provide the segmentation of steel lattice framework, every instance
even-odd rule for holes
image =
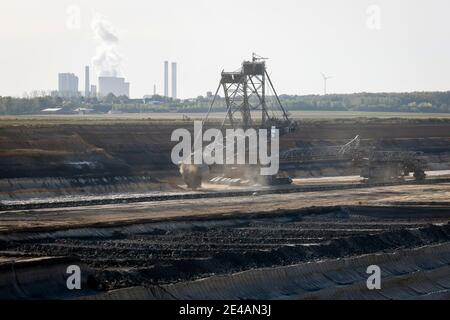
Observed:
[[[216,99],[220,88],[223,89],[227,110],[227,114],[224,120],[224,125],[228,121],[231,126],[235,128],[246,128],[259,126],[264,127],[269,127],[280,121],[289,122],[288,116],[281,103],[266,69],[265,59],[253,54],[252,61],[244,61],[240,70],[233,72],[222,72],[219,86],[217,89],[213,103]],[[274,112],[268,108],[266,97],[266,92],[269,87],[273,93],[276,99],[276,107],[277,111],[281,111],[282,119],[277,119],[273,116]],[[260,111],[261,119],[252,119],[252,111]]]

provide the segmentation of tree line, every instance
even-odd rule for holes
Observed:
[[[347,111],[407,112],[436,113],[450,113],[450,91],[448,92],[424,92],[402,93],[365,93],[318,95],[281,95],[280,99],[284,107],[288,110]],[[118,98],[111,94],[102,99],[64,98],[53,96],[47,96],[26,98],[0,97],[0,115],[41,114],[43,110],[49,108],[60,108],[68,113],[74,112],[78,108],[82,107],[91,109],[95,112],[107,112],[112,110],[119,112],[177,112],[181,113],[198,112],[207,112],[211,103],[211,99],[200,97],[194,99],[178,100],[157,96],[146,99],[130,99],[124,96]],[[225,101],[222,97],[216,100],[215,111],[225,111]]]
[[[317,110],[340,111],[366,111],[389,112],[401,112],[450,113],[450,92],[414,92],[412,93],[364,93],[323,95],[293,96],[285,95],[281,96],[284,106],[289,110]]]

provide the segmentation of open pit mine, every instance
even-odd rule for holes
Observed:
[[[213,165],[208,168],[182,168],[171,161],[171,133],[178,128],[193,129],[193,121],[114,118],[102,120],[53,119],[2,121],[0,125],[0,299],[368,299],[450,299],[450,122],[445,120],[375,119],[306,120],[293,118],[282,107],[262,59],[254,55],[253,60],[244,62],[239,72],[222,72],[216,95],[221,89],[228,102],[224,120],[217,123],[205,116],[203,123],[205,127],[232,128],[277,128],[280,132],[280,161],[278,175],[261,177],[254,169],[244,166]],[[380,287],[369,286],[370,269],[373,265],[380,269]]]

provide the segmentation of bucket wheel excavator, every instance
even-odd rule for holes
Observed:
[[[208,177],[208,182],[217,184],[234,185],[250,184],[257,183],[266,185],[289,184],[293,182],[286,172],[296,167],[300,167],[306,163],[314,163],[340,161],[350,161],[351,165],[358,169],[365,182],[393,182],[401,180],[412,172],[416,180],[425,180],[425,168],[426,164],[419,152],[387,151],[374,147],[363,147],[360,143],[360,136],[356,137],[344,145],[338,146],[310,148],[294,148],[280,152],[280,169],[277,175],[269,176],[260,176],[259,171],[261,165],[191,165],[194,151],[185,159],[189,161],[182,162],[179,167],[183,179],[189,188],[197,190]],[[281,102],[266,68],[266,59],[253,53],[251,60],[242,62],[241,68],[233,72],[222,71],[220,81],[209,109],[201,124],[208,125],[211,113],[218,104],[226,110],[225,115],[219,125],[224,137],[226,128],[237,129],[266,129],[270,136],[272,127],[278,129],[280,136],[295,131],[297,127],[297,122],[291,120]],[[224,98],[220,98],[219,93],[222,89]],[[218,147],[225,149],[224,145]]]
[[[319,147],[311,148],[295,148],[284,151],[280,154],[280,169],[288,170],[296,167],[300,168],[308,163],[319,163],[322,161],[330,162],[341,161],[345,161],[349,162],[351,166],[360,172],[360,175],[366,183],[383,183],[398,182],[403,180],[412,173],[415,180],[420,181],[426,178],[425,170],[426,166],[426,161],[423,153],[414,151],[390,150],[383,150],[377,146],[362,146],[360,137],[357,136],[344,145],[338,146]]]
[[[250,128],[259,129],[267,129],[268,135],[274,127],[279,130],[280,136],[296,129],[296,123],[290,119],[279,98],[266,67],[266,59],[254,53],[251,60],[243,62],[240,69],[233,72],[222,71],[220,81],[209,109],[202,123],[208,125],[210,114],[219,103],[226,108],[225,115],[219,126],[223,134],[227,128],[246,130]],[[206,177],[213,177],[209,182],[223,184],[239,184],[244,181],[273,184],[289,182],[289,177],[269,176],[259,176],[259,165],[213,165],[209,166],[189,164],[193,161],[188,161],[180,164],[180,172],[187,186],[193,189],[199,188]],[[219,93],[222,89],[224,98],[220,100]],[[187,159],[192,160],[192,154]]]

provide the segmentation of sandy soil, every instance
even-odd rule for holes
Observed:
[[[293,210],[307,207],[365,205],[404,205],[410,203],[416,205],[422,203],[430,204],[435,203],[441,205],[450,203],[450,183],[444,183],[433,185],[409,185],[355,189],[337,190],[325,192],[311,192],[284,194],[260,195],[249,197],[219,198],[187,200],[177,200],[96,206],[22,211],[0,212],[0,233],[15,231],[58,229],[63,229],[93,225],[103,225],[126,224],[185,217],[204,216],[228,216],[234,214],[265,212],[270,212],[274,210]]]

